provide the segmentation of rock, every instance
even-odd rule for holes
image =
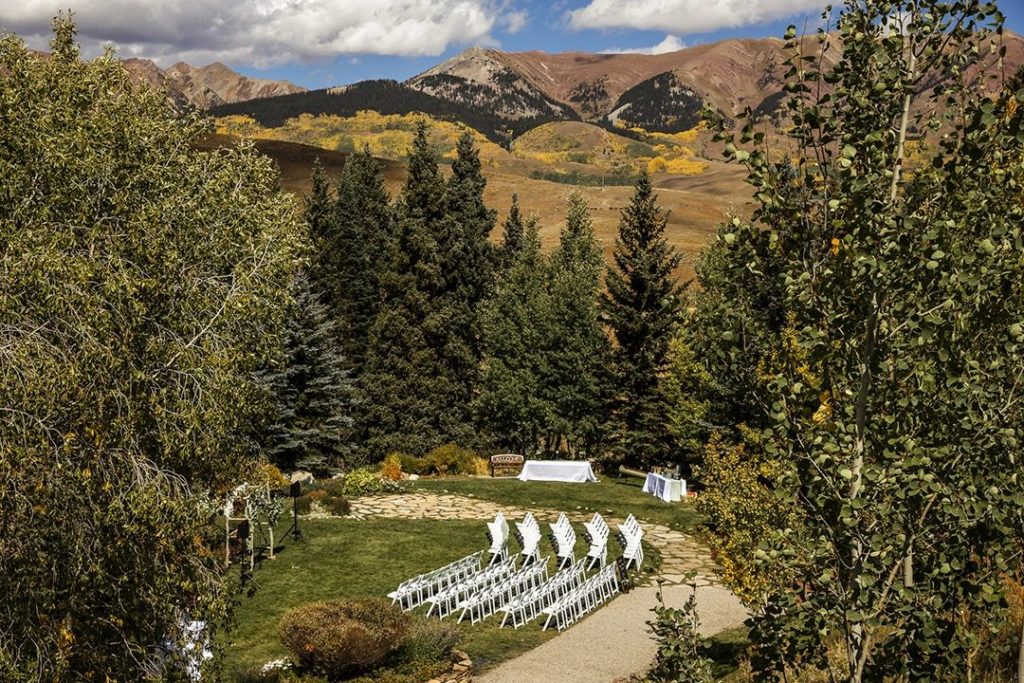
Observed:
[[[419,475],[415,474],[409,474],[407,479],[414,481],[420,479]]]
[[[291,474],[290,479],[291,483],[301,482],[302,483],[311,483],[315,480],[311,472],[301,470],[297,470]]]

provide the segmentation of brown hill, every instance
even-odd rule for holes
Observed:
[[[286,81],[250,78],[239,74],[222,63],[215,63],[202,67],[194,67],[183,62],[178,62],[165,71],[166,75],[175,85],[194,105],[205,108],[227,103],[240,102],[258,98],[271,97],[302,92],[306,89]]]

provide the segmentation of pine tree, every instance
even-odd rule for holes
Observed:
[[[305,218],[314,245],[320,245],[326,241],[330,226],[332,209],[331,204],[329,183],[319,156],[314,161],[311,179],[311,189],[305,200]]]
[[[499,254],[499,264],[501,268],[506,269],[513,263],[518,252],[523,248],[524,236],[524,225],[517,194],[513,194],[509,213],[503,225],[503,231]]]
[[[270,428],[267,449],[270,460],[284,470],[307,469],[318,473],[341,465],[350,450],[349,443],[353,390],[339,340],[340,334],[326,306],[320,302],[307,277],[303,275],[297,278],[293,286],[293,300],[287,313],[283,338],[284,358],[283,363],[265,378],[275,404],[275,420]]]
[[[681,258],[664,236],[667,218],[658,206],[648,175],[644,171],[638,179],[630,205],[623,211],[614,253],[614,268],[609,268],[606,281],[608,290],[602,297],[603,314],[618,343],[613,373],[617,395],[612,398],[611,427],[616,449],[622,459],[638,466],[667,461],[671,455],[671,438],[665,426],[666,407],[658,386],[660,376],[665,369],[670,340],[680,307],[680,287],[672,275]]]
[[[380,282],[381,270],[387,267],[392,249],[392,224],[389,200],[379,162],[373,158],[367,146],[362,152],[349,157],[338,182],[336,200],[330,218],[328,232],[318,255],[322,264],[323,288],[340,327],[345,353],[351,366],[354,379],[358,379],[364,362],[369,331],[377,314],[382,296]]]
[[[496,251],[488,239],[496,223],[496,213],[484,205],[483,194],[486,183],[472,134],[467,132],[460,137],[445,194],[447,214],[438,239],[440,268],[444,278],[444,290],[438,298],[434,314],[444,338],[439,340],[438,355],[441,361],[441,372],[446,375],[451,387],[443,428],[454,441],[467,445],[474,435],[470,421],[469,405],[479,384],[479,370],[482,353],[479,308],[492,286]]]
[[[521,248],[508,268],[499,278],[495,290],[483,306],[483,322],[485,353],[482,387],[474,408],[484,428],[499,447],[526,454],[535,452],[552,416],[552,406],[545,396],[544,386],[549,375],[546,347],[551,337],[550,327],[551,315],[550,300],[546,290],[546,260],[540,250],[540,242],[536,221],[529,221],[525,227]]]
[[[590,452],[600,441],[602,429],[601,417],[605,395],[606,368],[610,359],[610,346],[599,320],[599,296],[603,263],[601,249],[596,240],[587,202],[583,195],[575,192],[570,195],[566,224],[561,232],[559,245],[551,257],[549,283],[552,309],[546,394],[550,397],[554,417],[549,432],[548,450],[558,452],[565,448],[571,453]]]
[[[458,391],[442,364],[439,348],[446,337],[446,322],[442,313],[445,284],[439,250],[439,236],[443,239],[452,226],[446,219],[445,183],[439,171],[437,157],[427,138],[425,126],[420,125],[409,155],[407,180],[396,208],[396,245],[393,264],[382,275],[383,302],[370,331],[366,363],[361,384],[364,392],[369,457],[381,458],[393,449],[421,453],[444,442],[452,424],[450,407]]]

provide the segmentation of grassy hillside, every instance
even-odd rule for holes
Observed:
[[[536,160],[519,158],[498,148],[500,154],[496,163],[488,163],[484,168],[488,183],[484,199],[503,219],[509,209],[512,193],[518,193],[524,213],[539,218],[543,246],[547,249],[555,245],[564,220],[568,195],[574,191],[582,192],[590,203],[597,236],[602,243],[606,259],[610,259],[621,211],[628,203],[632,190],[631,186],[575,186],[529,177],[532,173],[549,165]],[[717,162],[705,162],[708,168],[699,175],[673,175],[659,173],[654,176],[660,203],[669,211],[667,233],[669,241],[683,252],[684,260],[676,274],[688,280],[693,274],[693,259],[714,232],[716,225],[732,213],[745,213],[751,195],[749,186],[742,183],[742,168]],[[255,139],[254,144],[263,152],[275,160],[282,171],[282,187],[300,196],[309,190],[312,163],[318,157],[325,166],[329,177],[335,178],[343,165],[346,153],[310,145],[284,141]],[[405,170],[401,160],[383,159],[388,190],[397,194],[405,180]],[[234,144],[240,139],[236,136],[222,134],[211,137],[202,144],[205,148]],[[445,134],[435,131],[437,143],[443,149]],[[500,224],[491,238],[499,239]],[[575,165],[558,163],[555,168]]]

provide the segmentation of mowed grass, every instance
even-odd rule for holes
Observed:
[[[680,531],[690,531],[701,521],[691,502],[666,503],[642,491],[643,481],[635,477],[613,477],[604,475],[595,483],[573,483],[532,481],[524,482],[514,478],[472,478],[424,479],[402,483],[409,489],[463,495],[529,510],[544,508],[572,513],[588,513],[599,512],[604,516],[624,518],[632,513],[642,521],[661,524]]]
[[[287,655],[278,638],[277,626],[283,613],[291,607],[318,600],[361,597],[384,597],[405,579],[430,570],[488,546],[483,521],[306,519],[301,524],[307,540],[298,543],[288,538],[275,560],[265,562],[254,574],[256,588],[252,596],[242,596],[236,613],[237,623],[226,644],[226,678],[233,681],[241,671]],[[557,635],[555,630],[541,631],[541,623],[534,622],[517,630],[499,627],[501,614],[474,625],[463,622],[464,639],[459,647],[470,655],[479,671],[526,651]],[[657,553],[648,547],[645,553],[645,575],[661,563]],[[578,528],[577,558],[587,552]],[[609,546],[609,559],[616,557],[619,547],[613,540]],[[546,539],[542,543],[542,555],[554,555]],[[459,614],[445,618],[455,622]],[[510,550],[518,549],[513,540]]]

